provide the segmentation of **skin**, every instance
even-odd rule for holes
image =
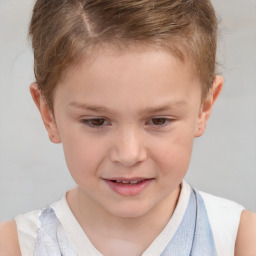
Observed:
[[[51,141],[55,143],[62,143],[68,167],[78,186],[67,194],[68,204],[83,229],[95,247],[104,255],[118,256],[121,248],[124,255],[141,255],[167,224],[176,206],[180,191],[180,185],[188,169],[194,138],[203,134],[214,103],[220,93],[224,78],[217,76],[207,98],[202,103],[200,82],[194,77],[190,62],[183,63],[164,51],[149,48],[142,50],[132,50],[116,53],[106,49],[78,66],[70,67],[67,73],[58,86],[54,98],[54,116],[49,109],[35,84],[31,85],[31,93],[40,112]],[[252,237],[256,237],[256,216],[245,210],[242,214],[236,244],[236,256],[256,255],[256,250]],[[148,186],[137,195],[120,195],[111,189],[106,180],[139,178],[150,179]],[[2,248],[15,251],[5,255],[19,255],[14,221],[0,228],[0,256]],[[5,238],[4,232],[8,232],[9,237]],[[149,223],[151,232],[148,232]]]

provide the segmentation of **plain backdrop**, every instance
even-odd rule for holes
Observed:
[[[29,94],[29,85],[34,81],[33,68],[33,54],[27,38],[28,26],[34,1],[30,0],[0,0],[0,221],[5,221],[12,218],[18,214],[42,207],[59,199],[67,190],[75,185],[67,170],[61,146],[50,143],[39,114]],[[200,138],[196,139],[190,169],[187,175],[187,180],[198,189],[236,201],[251,210],[256,211],[256,54],[256,0],[213,0],[220,22],[219,52],[220,72],[225,76],[225,86],[209,121],[207,132]]]

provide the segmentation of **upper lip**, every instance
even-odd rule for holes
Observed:
[[[111,178],[105,178],[105,180],[109,180],[116,181],[116,180],[121,181],[135,181],[146,180],[151,179],[153,178],[138,177],[124,178],[126,177],[115,177]]]

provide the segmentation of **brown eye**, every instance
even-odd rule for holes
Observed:
[[[100,126],[104,124],[105,120],[103,119],[92,119],[91,121],[90,119],[90,124],[94,126]]]
[[[166,124],[167,120],[166,118],[154,118],[151,120],[153,125],[161,126]]]
[[[106,119],[102,118],[94,118],[92,119],[85,119],[81,120],[81,123],[89,127],[94,128],[99,128],[103,127],[107,125],[109,125],[109,123]]]

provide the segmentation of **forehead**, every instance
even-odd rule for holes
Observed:
[[[97,46],[90,49],[86,53],[82,54],[80,58],[72,64],[66,69],[62,77],[64,81],[84,70],[98,69],[97,74],[102,73],[107,69],[117,71],[121,66],[127,68],[123,69],[121,73],[124,73],[130,71],[129,66],[131,63],[133,67],[140,68],[135,72],[145,69],[149,68],[153,68],[155,72],[160,72],[169,64],[173,64],[172,67],[183,72],[183,76],[188,76],[191,80],[200,80],[195,75],[194,69],[194,65],[191,60],[187,59],[185,53],[181,58],[173,54],[167,49],[163,48],[162,46],[139,44],[126,44],[108,44],[104,46]],[[110,63],[116,63],[116,66],[112,65],[107,65]],[[151,65],[155,65],[152,67]],[[165,65],[158,65],[163,64]]]
[[[60,91],[67,101],[72,97],[80,102],[85,99],[100,103],[103,99],[106,101],[108,97],[111,98],[110,103],[113,104],[113,100],[121,104],[125,101],[129,100],[133,103],[136,99],[144,102],[151,97],[155,101],[166,98],[176,101],[185,101],[182,98],[188,97],[194,93],[197,94],[201,92],[200,83],[194,76],[192,65],[188,62],[182,61],[172,55],[168,52],[161,49],[147,48],[135,48],[126,50],[117,50],[100,48],[89,56],[85,57],[78,63],[70,67],[59,84],[56,92]],[[116,97],[112,97],[114,93]]]

